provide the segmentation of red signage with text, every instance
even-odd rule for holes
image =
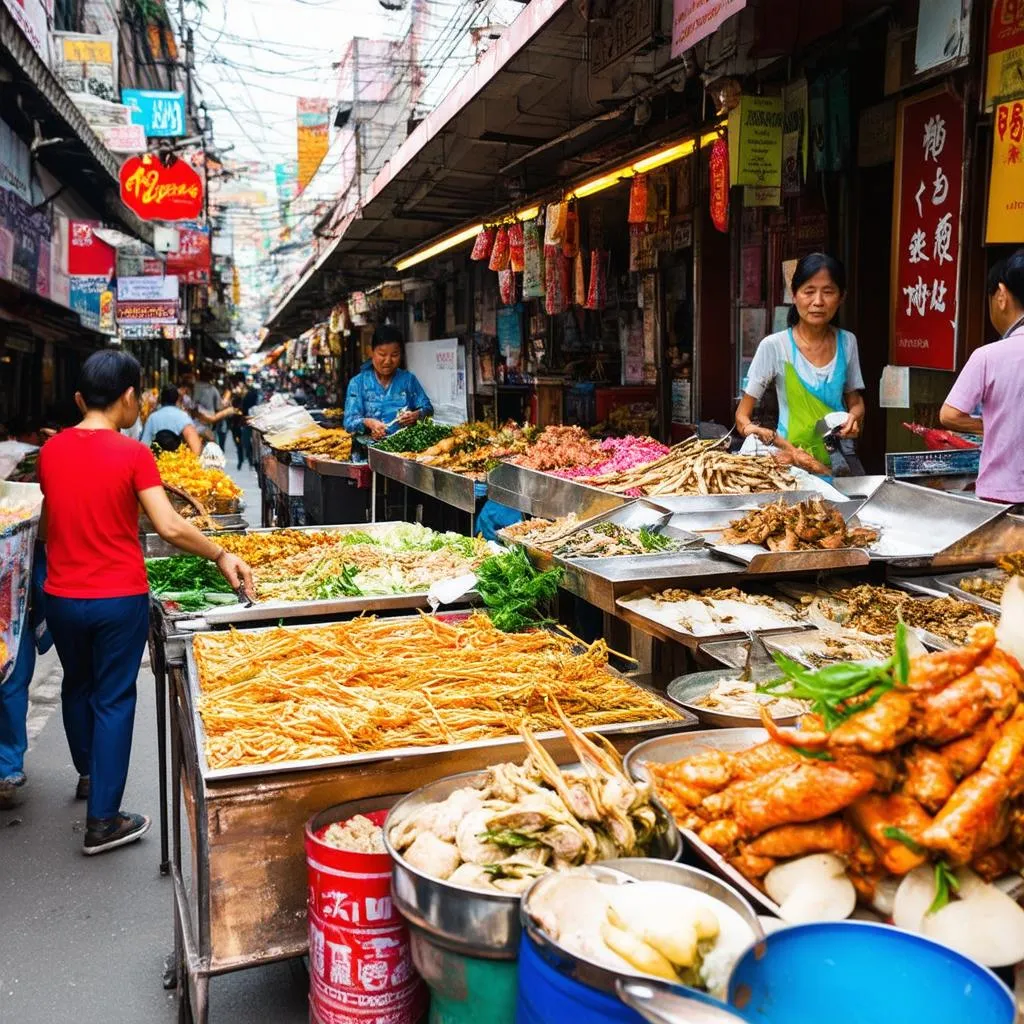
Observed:
[[[203,206],[203,187],[201,178],[186,160],[176,158],[166,167],[158,156],[147,154],[141,157],[130,157],[122,166],[119,174],[122,201],[142,219],[165,221],[194,220],[200,216]]]
[[[179,249],[177,253],[168,253],[166,259],[166,274],[175,275],[185,284],[206,284],[210,282],[211,254],[210,235],[207,229],[181,227],[179,231]]]
[[[724,138],[718,138],[712,147],[709,159],[709,198],[711,219],[716,229],[721,232],[728,232],[729,190],[729,161],[728,146]]]
[[[69,220],[68,225],[68,275],[81,275],[110,278],[114,274],[116,263],[116,250],[96,236],[93,229],[102,225],[97,221]]]
[[[956,369],[957,282],[959,277],[960,223],[964,150],[964,106],[961,98],[942,88],[900,103],[897,118],[897,172],[893,227],[892,362],[897,365],[944,370]]]

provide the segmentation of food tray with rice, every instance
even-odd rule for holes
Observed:
[[[203,777],[211,780],[428,755],[455,749],[484,748],[501,758],[509,746],[517,746],[516,725],[523,719],[545,740],[558,725],[545,699],[557,697],[571,722],[619,741],[687,727],[695,720],[658,695],[608,667],[608,650],[602,641],[580,650],[576,641],[542,630],[519,634],[500,633],[484,615],[473,615],[458,623],[424,615],[417,618],[360,618],[341,623],[197,634],[186,643],[187,676]]]

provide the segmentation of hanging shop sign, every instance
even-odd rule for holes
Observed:
[[[995,109],[993,146],[989,189],[985,244],[1015,243],[1024,242],[1024,99],[998,104]]]
[[[41,0],[3,0],[3,4],[43,61],[49,64],[49,27],[46,7]]]
[[[730,112],[728,121],[731,179],[731,184],[764,188],[779,188],[782,183],[782,164],[784,117],[784,102],[782,96],[758,96],[744,95],[737,106]]]
[[[50,300],[70,309],[70,279],[68,269],[68,255],[69,221],[66,216],[55,213],[51,234],[50,255]]]
[[[66,91],[74,97],[82,94],[114,103],[118,101],[117,82],[118,67],[116,38],[112,37],[68,32],[53,32],[54,53],[52,70]]]
[[[4,121],[0,120],[0,189],[8,190],[16,194],[25,201],[31,201],[31,154],[28,146]]]
[[[120,170],[121,200],[143,220],[177,221],[182,220],[194,220],[201,215],[203,204],[203,185],[199,176],[185,159],[175,159],[166,166],[159,157],[148,154],[141,157],[132,157],[125,161]]]
[[[709,159],[709,198],[711,219],[716,229],[723,233],[728,231],[729,196],[729,150],[725,139],[719,138],[713,143]]]
[[[928,0],[919,5],[917,28],[915,39],[915,74],[922,75],[935,69],[949,70],[966,63],[969,53],[971,4],[962,0]]]
[[[623,58],[646,46],[652,45],[660,31],[660,3],[655,0],[614,0],[605,3],[604,11],[592,17],[588,24],[591,74],[597,74]]]
[[[986,85],[986,110],[990,110],[998,99],[1010,99],[1024,95],[1024,2],[1020,0],[993,0],[988,39]]]
[[[329,113],[330,105],[327,99],[299,97],[297,102],[297,190],[300,194],[311,181],[327,153],[329,146]]]
[[[155,276],[121,277],[117,278],[117,301],[152,301],[175,300],[179,297],[179,280],[177,276],[168,275],[160,277]]]
[[[957,284],[959,279],[960,221],[963,179],[964,130],[964,103],[959,97],[942,87],[900,103],[897,113],[896,167],[893,224],[892,285],[892,364],[943,370],[956,369]]]
[[[98,127],[97,132],[107,149],[114,153],[123,154],[144,152],[148,143],[145,134],[140,125],[128,124],[126,125],[115,125],[107,127]]]
[[[49,297],[52,222],[51,207],[37,210],[15,193],[0,189],[0,235],[2,239],[0,265],[0,276],[26,290],[44,297]]]
[[[178,298],[170,299],[127,301],[118,300],[116,306],[117,323],[140,324],[174,324],[178,322],[179,314],[179,303]]]
[[[101,226],[98,221],[70,220],[68,224],[69,234],[68,259],[68,272],[72,275],[83,275],[102,276],[107,279],[114,275],[116,263],[116,249],[98,237],[94,231]]]
[[[167,274],[177,274],[185,284],[206,284],[210,282],[211,260],[211,242],[209,229],[193,225],[180,227],[179,234],[179,246],[177,252],[167,253],[166,264]]]
[[[671,57],[676,58],[718,29],[727,19],[743,10],[746,6],[746,0],[674,0]]]
[[[122,102],[130,108],[132,124],[140,125],[147,137],[182,137],[186,135],[186,107],[184,93],[136,89],[124,89],[121,93]]]

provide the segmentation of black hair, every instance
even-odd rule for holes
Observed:
[[[803,284],[822,270],[827,272],[842,295],[846,293],[846,272],[842,262],[830,255],[818,252],[806,255],[799,260],[794,271],[790,289],[794,295]],[[799,322],[799,315],[795,303],[788,310],[787,321],[790,328],[795,327]]]
[[[374,332],[371,343],[371,348],[374,349],[384,344],[397,343],[401,347],[404,343],[404,339],[400,330],[392,325],[385,324],[377,327]]]
[[[180,397],[178,388],[174,385],[166,385],[161,389],[160,396],[160,406],[176,406]]]
[[[999,283],[1003,283],[1014,298],[1019,306],[1024,307],[1024,248],[1021,248],[1008,257],[1003,264],[1001,280],[996,282],[996,286],[990,289],[990,295],[996,291]],[[990,273],[989,283],[991,287],[991,271]]]
[[[141,393],[142,370],[138,361],[130,354],[119,349],[109,348],[96,351],[88,357],[81,368],[78,389],[87,410],[103,410],[109,408],[130,388],[134,388],[137,395]]]

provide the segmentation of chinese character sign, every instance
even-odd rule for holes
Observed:
[[[955,353],[960,234],[960,214],[963,179],[964,109],[961,99],[943,89],[901,103],[897,119],[900,157],[897,172],[894,218],[892,361],[895,365],[955,370]]]
[[[986,98],[986,109],[991,109],[996,99],[1011,98],[1021,94],[1024,69],[1024,0],[993,0],[989,28],[987,55]]]
[[[1013,243],[1024,242],[1024,98],[999,104],[995,109],[994,133],[985,244]]]

